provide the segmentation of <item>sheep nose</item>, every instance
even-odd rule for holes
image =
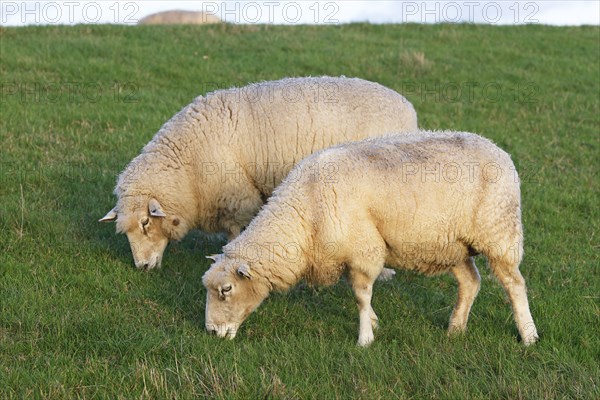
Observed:
[[[149,266],[149,263],[145,263],[141,265],[141,269],[145,271],[147,271]]]

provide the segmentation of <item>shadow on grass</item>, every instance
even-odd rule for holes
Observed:
[[[221,235],[209,235],[196,230],[190,231],[182,241],[169,243],[163,255],[162,267],[158,270],[142,271],[135,268],[129,243],[126,236],[115,232],[114,223],[102,223],[97,220],[104,215],[106,207],[100,208],[93,199],[93,193],[86,196],[69,196],[74,211],[68,212],[67,219],[72,231],[72,235],[78,246],[85,242],[91,251],[92,256],[100,259],[100,268],[107,268],[106,273],[114,274],[115,279],[134,279],[141,292],[151,306],[155,305],[161,308],[165,307],[174,318],[190,321],[200,329],[204,328],[204,313],[205,293],[202,283],[202,276],[209,266],[211,261],[206,259],[206,255],[220,252],[225,240]],[[120,267],[127,271],[115,271],[107,265]],[[149,279],[142,279],[143,274]]]
[[[306,332],[308,336],[323,337],[338,340],[357,340],[359,316],[353,293],[346,279],[342,279],[332,287],[313,287],[301,282],[285,294],[272,294],[254,314],[241,329],[244,335],[258,337],[275,335],[281,338],[293,336],[298,332]],[[388,282],[376,282],[374,289],[373,307],[380,320],[380,326],[387,333],[394,332],[398,334],[416,325],[433,334],[445,334],[455,298],[455,286],[450,283],[452,278],[437,280],[400,270],[394,279]]]
[[[205,258],[206,255],[218,253],[225,242],[220,236],[208,235],[198,231],[192,231],[180,242],[171,242],[165,251],[162,268],[158,270],[146,272],[140,271],[136,272],[152,274],[155,279],[154,284],[148,291],[147,295],[150,300],[168,308],[175,318],[190,322],[201,330],[204,330],[204,314],[206,293],[202,283],[202,277],[212,261]]]

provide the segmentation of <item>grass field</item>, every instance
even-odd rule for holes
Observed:
[[[0,183],[0,399],[61,398],[287,398],[514,399],[600,399],[600,262],[599,255],[600,29],[534,26],[504,27],[464,25],[353,25],[324,27],[294,26],[137,27],[97,26],[0,28],[1,140]],[[451,276],[430,278],[401,271],[392,282],[376,284],[373,303],[382,325],[369,349],[356,348],[358,315],[349,286],[344,281],[332,287],[315,289],[301,286],[285,294],[273,295],[247,320],[234,341],[219,340],[204,333],[204,290],[200,279],[209,264],[204,255],[218,252],[224,241],[195,232],[168,247],[161,271],[147,273],[134,270],[126,237],[115,235],[113,225],[95,222],[115,204],[112,192],[116,176],[167,119],[198,95],[213,89],[284,77],[321,74],[356,76],[382,83],[403,93],[415,105],[422,128],[469,130],[489,137],[511,154],[521,174],[526,250],[521,269],[528,283],[531,308],[542,340],[528,349],[520,345],[507,298],[481,258],[482,289],[474,305],[467,334],[451,339],[444,334],[457,289]]]

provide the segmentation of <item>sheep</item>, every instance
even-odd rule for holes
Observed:
[[[480,277],[473,257],[478,254],[485,255],[494,274],[501,282],[510,299],[519,333],[525,346],[534,343],[538,336],[529,308],[524,280],[518,269],[523,251],[519,179],[510,156],[488,140],[470,132],[423,132],[394,134],[336,146],[315,153],[298,164],[275,191],[268,202],[241,235],[223,247],[223,253],[212,257],[215,261],[202,278],[207,291],[205,325],[207,330],[221,337],[234,338],[242,322],[273,291],[284,292],[303,279],[314,285],[331,285],[345,273],[353,290],[359,311],[358,346],[368,346],[374,339],[373,328],[378,326],[378,318],[371,306],[372,285],[385,264],[430,275],[451,272],[458,282],[458,299],[450,318],[448,334],[464,332],[472,304],[480,288]]]
[[[225,232],[232,240],[249,223],[275,188],[297,162],[317,150],[347,141],[361,139],[394,131],[409,131],[417,128],[417,118],[413,106],[400,94],[379,84],[356,78],[310,77],[306,78],[291,78],[254,84],[241,88],[217,91],[199,97],[168,121],[119,176],[114,192],[118,203],[100,221],[116,221],[117,232],[127,234],[136,268],[147,270],[160,266],[164,250],[170,240],[180,240],[194,227],[209,233]],[[394,272],[387,269],[382,278],[389,278]]]
[[[138,21],[138,25],[158,25],[191,24],[217,24],[222,22],[220,18],[213,14],[201,12],[178,10],[172,10],[170,11],[159,12],[147,16]]]

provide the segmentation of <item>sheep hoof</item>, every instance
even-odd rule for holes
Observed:
[[[390,280],[395,276],[396,272],[395,270],[387,268],[384,268],[378,277],[377,280],[381,282],[385,282]]]
[[[465,333],[466,329],[466,324],[463,324],[451,323],[448,328],[447,335],[450,337],[458,336]]]
[[[539,337],[536,333],[535,335],[530,335],[521,340],[525,346],[529,346],[535,344],[539,339]]]
[[[367,337],[359,337],[357,345],[360,347],[367,347],[374,341],[374,337],[375,336],[371,335]]]
[[[463,329],[453,328],[455,329],[449,328],[447,332],[447,336],[451,338],[460,336],[464,334],[466,330],[464,329]]]

